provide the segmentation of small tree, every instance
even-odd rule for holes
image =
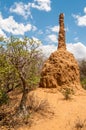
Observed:
[[[3,74],[5,74],[7,71],[7,82],[3,80],[3,82],[5,82],[7,86],[11,85],[15,83],[16,83],[16,85],[20,84],[22,86],[23,92],[21,100],[19,107],[20,114],[21,113],[25,115],[27,114],[27,110],[26,105],[28,91],[30,91],[33,86],[38,83],[39,79],[40,76],[38,72],[39,72],[38,68],[41,60],[41,51],[39,49],[40,41],[35,41],[26,37],[22,40],[21,40],[17,38],[12,37],[3,45],[5,45],[4,50],[5,59],[1,58],[2,61],[3,59],[3,62],[1,61],[2,64],[5,60],[5,67],[3,68],[4,72]],[[4,80],[4,75],[3,78]]]

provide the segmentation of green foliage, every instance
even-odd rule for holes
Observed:
[[[7,60],[7,56],[5,50],[2,52],[0,49],[0,88],[3,88],[8,91],[9,89],[9,85],[11,89],[11,86],[12,88],[15,81],[15,77],[17,79],[15,71],[15,68],[10,64],[8,58]]]
[[[2,41],[4,39],[0,39],[3,44],[4,45],[0,46],[0,89],[4,89],[6,93],[1,92],[1,100],[4,104],[5,101],[7,101],[7,94],[5,94],[11,90],[12,90],[16,87],[22,87],[22,92],[23,92],[19,107],[20,108],[19,111],[24,117],[26,112],[27,113],[28,113],[27,111],[26,102],[28,94],[29,91],[35,87],[33,86],[37,86],[38,83],[40,78],[40,71],[39,73],[41,63],[42,61],[41,50],[39,50],[40,41],[35,41],[26,37],[21,40],[18,38],[11,37],[9,40]]]
[[[3,38],[2,37],[1,41],[4,44],[0,45],[0,88],[4,88],[7,91],[11,90],[9,89],[13,89],[17,86],[21,86],[25,85],[23,84],[25,81],[26,86],[29,87],[33,87],[38,84],[40,77],[40,66],[42,62],[42,59],[41,50],[38,49],[39,46],[41,42],[39,41],[35,41],[26,37],[21,40],[18,38],[14,38],[12,35],[9,40],[5,40],[5,42]]]
[[[8,103],[9,99],[8,95],[7,94],[4,90],[1,89],[0,92],[0,105]]]
[[[82,86],[86,91],[86,78],[83,78],[81,81]]]
[[[65,88],[62,92],[64,96],[65,100],[67,100],[71,99],[71,95],[75,94],[74,93],[73,89],[67,88]]]

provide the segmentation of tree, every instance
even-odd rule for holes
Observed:
[[[5,82],[7,86],[9,86],[9,82],[8,81],[12,82],[10,83],[11,85],[16,83],[16,85],[20,84],[21,85],[23,90],[22,90],[23,92],[21,100],[19,107],[19,111],[22,115],[24,115],[22,114],[27,115],[27,109],[26,105],[27,97],[28,92],[30,91],[32,87],[38,83],[40,76],[39,71],[39,67],[41,60],[42,56],[41,58],[41,51],[39,49],[40,41],[35,41],[32,39],[30,39],[26,37],[25,38],[21,40],[18,38],[11,37],[8,41],[6,41],[4,49],[5,51],[5,60],[4,59],[2,60],[5,61],[5,62],[6,65],[7,64],[8,64],[8,67],[7,72],[7,84],[5,79]],[[5,68],[4,68],[2,69],[6,72]],[[10,80],[10,75],[13,78],[11,79]],[[5,65],[6,69],[7,67],[6,67],[7,65],[6,66]],[[7,60],[7,63],[6,63],[6,62]]]

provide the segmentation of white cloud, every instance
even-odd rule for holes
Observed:
[[[56,51],[57,47],[53,44],[51,45],[41,45],[40,48],[42,51],[45,57],[49,57],[52,52]]]
[[[80,42],[76,42],[78,43],[71,44],[73,43],[67,44],[67,49],[74,54],[74,55],[77,59],[81,59],[85,58],[86,60],[86,46]]]
[[[31,25],[32,24],[28,24],[24,25],[23,23],[19,23],[14,20],[13,16],[9,16],[9,17],[4,19],[0,13],[0,29],[3,31],[5,31],[14,35],[24,35],[24,33],[32,30],[32,31],[36,30],[36,27]]]
[[[56,26],[47,26],[46,28],[46,32],[47,34],[54,33],[58,33],[59,31],[59,24],[58,26],[54,25]]]
[[[75,58],[78,59],[86,59],[86,46],[80,42],[78,42],[73,44],[71,43],[67,44],[67,50],[73,54],[74,54]],[[41,44],[40,49],[42,49],[43,53],[45,56],[45,57],[49,57],[51,53],[57,50],[57,46],[53,44],[49,45],[51,44],[47,45],[42,45]]]
[[[32,3],[32,8],[37,8],[35,9],[42,10],[47,11],[47,12],[51,10],[51,1],[49,0],[34,0],[34,3]]]
[[[59,31],[59,24],[58,26],[54,26],[50,28],[52,32],[54,32],[58,33]]]
[[[57,42],[57,35],[53,34],[47,36],[47,41],[55,43]]]
[[[76,20],[78,26],[86,26],[86,15],[82,16],[76,15],[74,15],[74,17]]]
[[[86,26],[86,7],[84,8],[84,12],[85,14],[83,16],[77,15],[73,15],[73,16],[76,20],[77,25],[80,26]]]
[[[42,10],[47,12],[51,10],[51,1],[49,0],[33,0],[35,1],[31,3],[29,2],[26,4],[22,2],[16,2],[11,6],[10,11],[11,13],[15,13],[22,16],[26,19],[29,17],[31,17],[32,19],[31,8],[39,9],[37,10]]]
[[[47,27],[46,32],[47,34],[51,33],[55,33],[54,34],[59,32],[59,24],[58,26],[54,25],[56,26],[47,26],[46,29]],[[68,27],[64,29],[66,30],[64,31],[69,31]]]
[[[86,6],[84,9],[84,13],[86,13]]]
[[[75,57],[77,59],[86,59],[86,47],[83,43],[79,42],[75,42],[77,43],[68,43],[66,44],[67,48],[68,51],[72,53]],[[53,51],[54,53],[57,49],[57,46],[54,44],[49,44],[45,45],[41,44],[39,48],[40,49],[41,49],[44,55],[44,56],[48,58]],[[33,38],[34,40],[39,41],[40,41],[38,38],[34,37]]]
[[[30,9],[31,5],[31,3],[25,4],[22,2],[18,2],[20,3],[15,2],[13,6],[10,8],[10,12],[13,13],[15,13],[22,16],[26,19],[30,16],[31,17],[32,17]]]

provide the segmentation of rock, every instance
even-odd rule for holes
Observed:
[[[64,15],[62,14],[60,14],[59,19],[60,28],[58,40],[58,47],[57,51],[56,51],[50,55],[49,59],[45,62],[43,67],[42,69],[40,82],[39,86],[45,88],[58,88],[56,89],[60,90],[67,88],[74,89],[79,89],[81,88],[80,81],[80,75],[79,68],[78,64],[73,55],[74,54],[72,54],[66,50],[65,37],[64,20]]]

